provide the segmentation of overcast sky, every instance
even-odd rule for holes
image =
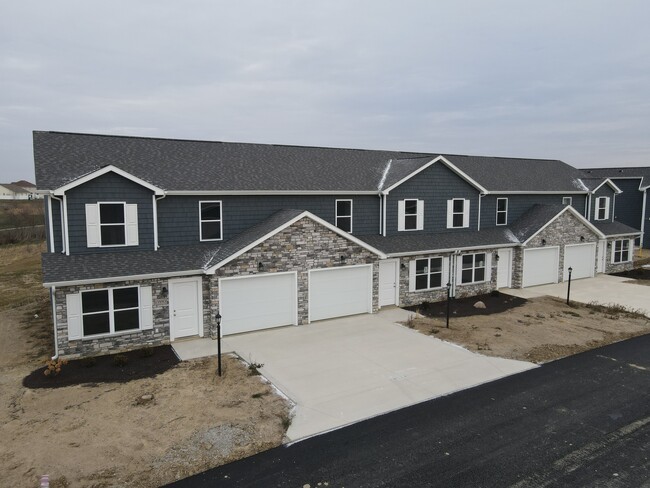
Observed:
[[[557,158],[577,166],[650,165],[650,3],[646,1],[556,0],[536,1],[284,1],[136,1],[0,0],[0,182],[33,178],[32,129],[212,140],[529,157]]]

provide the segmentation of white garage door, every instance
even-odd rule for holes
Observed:
[[[572,279],[588,278],[594,276],[596,243],[587,243],[589,244],[569,245],[565,245],[564,262],[564,281],[568,280],[568,268],[572,267]]]
[[[546,247],[540,248],[524,249],[523,279],[523,287],[525,287],[558,282],[558,271],[559,251],[559,247]]]
[[[311,321],[356,314],[372,312],[372,265],[362,265],[309,271],[309,317]]]
[[[222,317],[222,335],[265,329],[280,326],[297,324],[297,304],[296,273],[272,273],[248,277],[219,279],[220,313]]]

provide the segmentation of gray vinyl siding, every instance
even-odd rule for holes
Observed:
[[[134,250],[153,250],[153,225],[152,198],[153,192],[121,176],[111,173],[107,173],[73,189],[67,192],[68,225],[69,231],[70,253],[128,252]],[[98,202],[124,202],[138,205],[138,230],[139,242],[138,246],[101,247],[87,248],[85,208],[85,204]]]
[[[563,197],[572,197],[572,205],[581,215],[585,215],[585,209],[586,195],[578,194],[570,194],[566,195],[556,194],[525,194],[503,195],[495,195],[489,194],[482,198],[481,205],[481,229],[486,229],[496,226],[496,204],[497,198],[508,198],[508,202],[507,225],[509,226],[513,224],[527,211],[535,204],[546,205],[550,205],[561,204]]]
[[[590,221],[595,223],[596,207],[596,202],[597,198],[605,196],[610,198],[610,212],[608,221],[613,221],[613,211],[615,210],[614,205],[614,196],[615,194],[613,189],[607,184],[600,187],[591,197],[591,210]],[[616,205],[618,205],[618,199],[617,197]]]
[[[45,212],[44,222],[46,230],[47,246],[47,250],[49,253],[51,239],[54,239],[54,248],[55,252],[62,252],[63,248],[62,244],[61,225],[61,207],[59,201],[51,198],[49,195],[44,198]],[[48,204],[52,206],[52,216],[53,232],[50,236],[49,229]]]
[[[351,199],[353,203],[353,235],[379,234],[379,197],[374,195],[341,195],[337,196],[307,195],[260,195],[256,196],[246,195],[211,195],[207,196],[168,196],[158,202],[159,246],[170,246],[192,244],[199,242],[199,201],[222,201],[222,219],[223,239],[227,240],[268,218],[276,212],[283,209],[296,209],[309,211],[335,226],[335,201],[339,199]]]
[[[469,228],[457,229],[448,229],[454,232],[477,231],[478,199],[479,191],[468,183],[442,163],[435,163],[402,184],[389,193],[386,204],[386,235],[417,233],[447,232],[447,201],[456,198],[470,199],[470,219]],[[398,231],[398,201],[406,199],[417,199],[424,200],[424,223],[422,231]]]
[[[641,226],[643,199],[643,192],[639,191],[639,187],[641,179],[616,179],[612,181],[621,189],[623,193],[617,195],[614,215],[615,220],[634,228],[640,230]]]

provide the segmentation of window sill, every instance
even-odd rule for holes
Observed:
[[[223,238],[218,238],[220,239],[200,239],[200,242],[214,242],[223,241]]]
[[[85,336],[80,339],[73,339],[75,340],[88,341],[96,339],[100,339],[117,337],[139,333],[144,331],[140,328],[126,331],[122,331],[114,333],[108,333],[100,334],[89,336]],[[148,330],[153,330],[151,329],[145,329]]]
[[[481,281],[470,282],[464,283],[460,283],[456,285],[458,286],[474,285],[477,284],[487,283],[491,282],[487,280],[483,280]]]

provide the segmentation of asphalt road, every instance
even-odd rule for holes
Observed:
[[[542,367],[455,394],[413,406],[285,447],[280,447],[175,483],[173,487],[328,487],[332,488],[387,487],[650,487],[650,334],[547,364]]]

